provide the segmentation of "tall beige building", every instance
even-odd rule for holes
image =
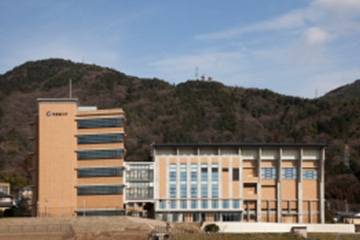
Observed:
[[[220,221],[267,222],[290,223],[324,223],[324,178],[325,144],[284,144],[241,143],[237,144],[153,144],[154,172],[154,196],[156,219],[177,222]]]
[[[77,99],[38,99],[38,113],[33,124],[34,137],[32,137],[34,149],[31,169],[33,181],[33,216],[59,216],[120,215],[124,214],[123,203],[123,191],[124,185],[123,181],[124,161],[124,111],[120,109],[112,109],[100,110],[95,107],[79,107]]]

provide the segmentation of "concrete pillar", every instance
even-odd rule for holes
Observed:
[[[277,222],[280,223],[282,222],[282,196],[281,181],[282,175],[281,177],[282,159],[282,148],[279,148],[279,157],[277,171]]]

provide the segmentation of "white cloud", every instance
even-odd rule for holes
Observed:
[[[303,36],[306,42],[311,45],[323,44],[335,38],[335,36],[318,27],[314,27],[310,28],[305,32]]]
[[[345,15],[354,14],[359,15],[360,7],[360,1],[358,0],[314,0],[313,5],[331,12],[332,14],[341,15]]]

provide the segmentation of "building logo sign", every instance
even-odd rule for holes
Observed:
[[[66,116],[69,114],[66,112],[57,112],[47,111],[46,114],[47,117],[54,116]]]

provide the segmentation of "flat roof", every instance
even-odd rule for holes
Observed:
[[[74,102],[78,103],[78,98],[38,98],[37,101],[40,102]]]
[[[157,148],[184,147],[327,147],[327,144],[323,143],[172,143],[160,144],[154,143],[151,147]]]

